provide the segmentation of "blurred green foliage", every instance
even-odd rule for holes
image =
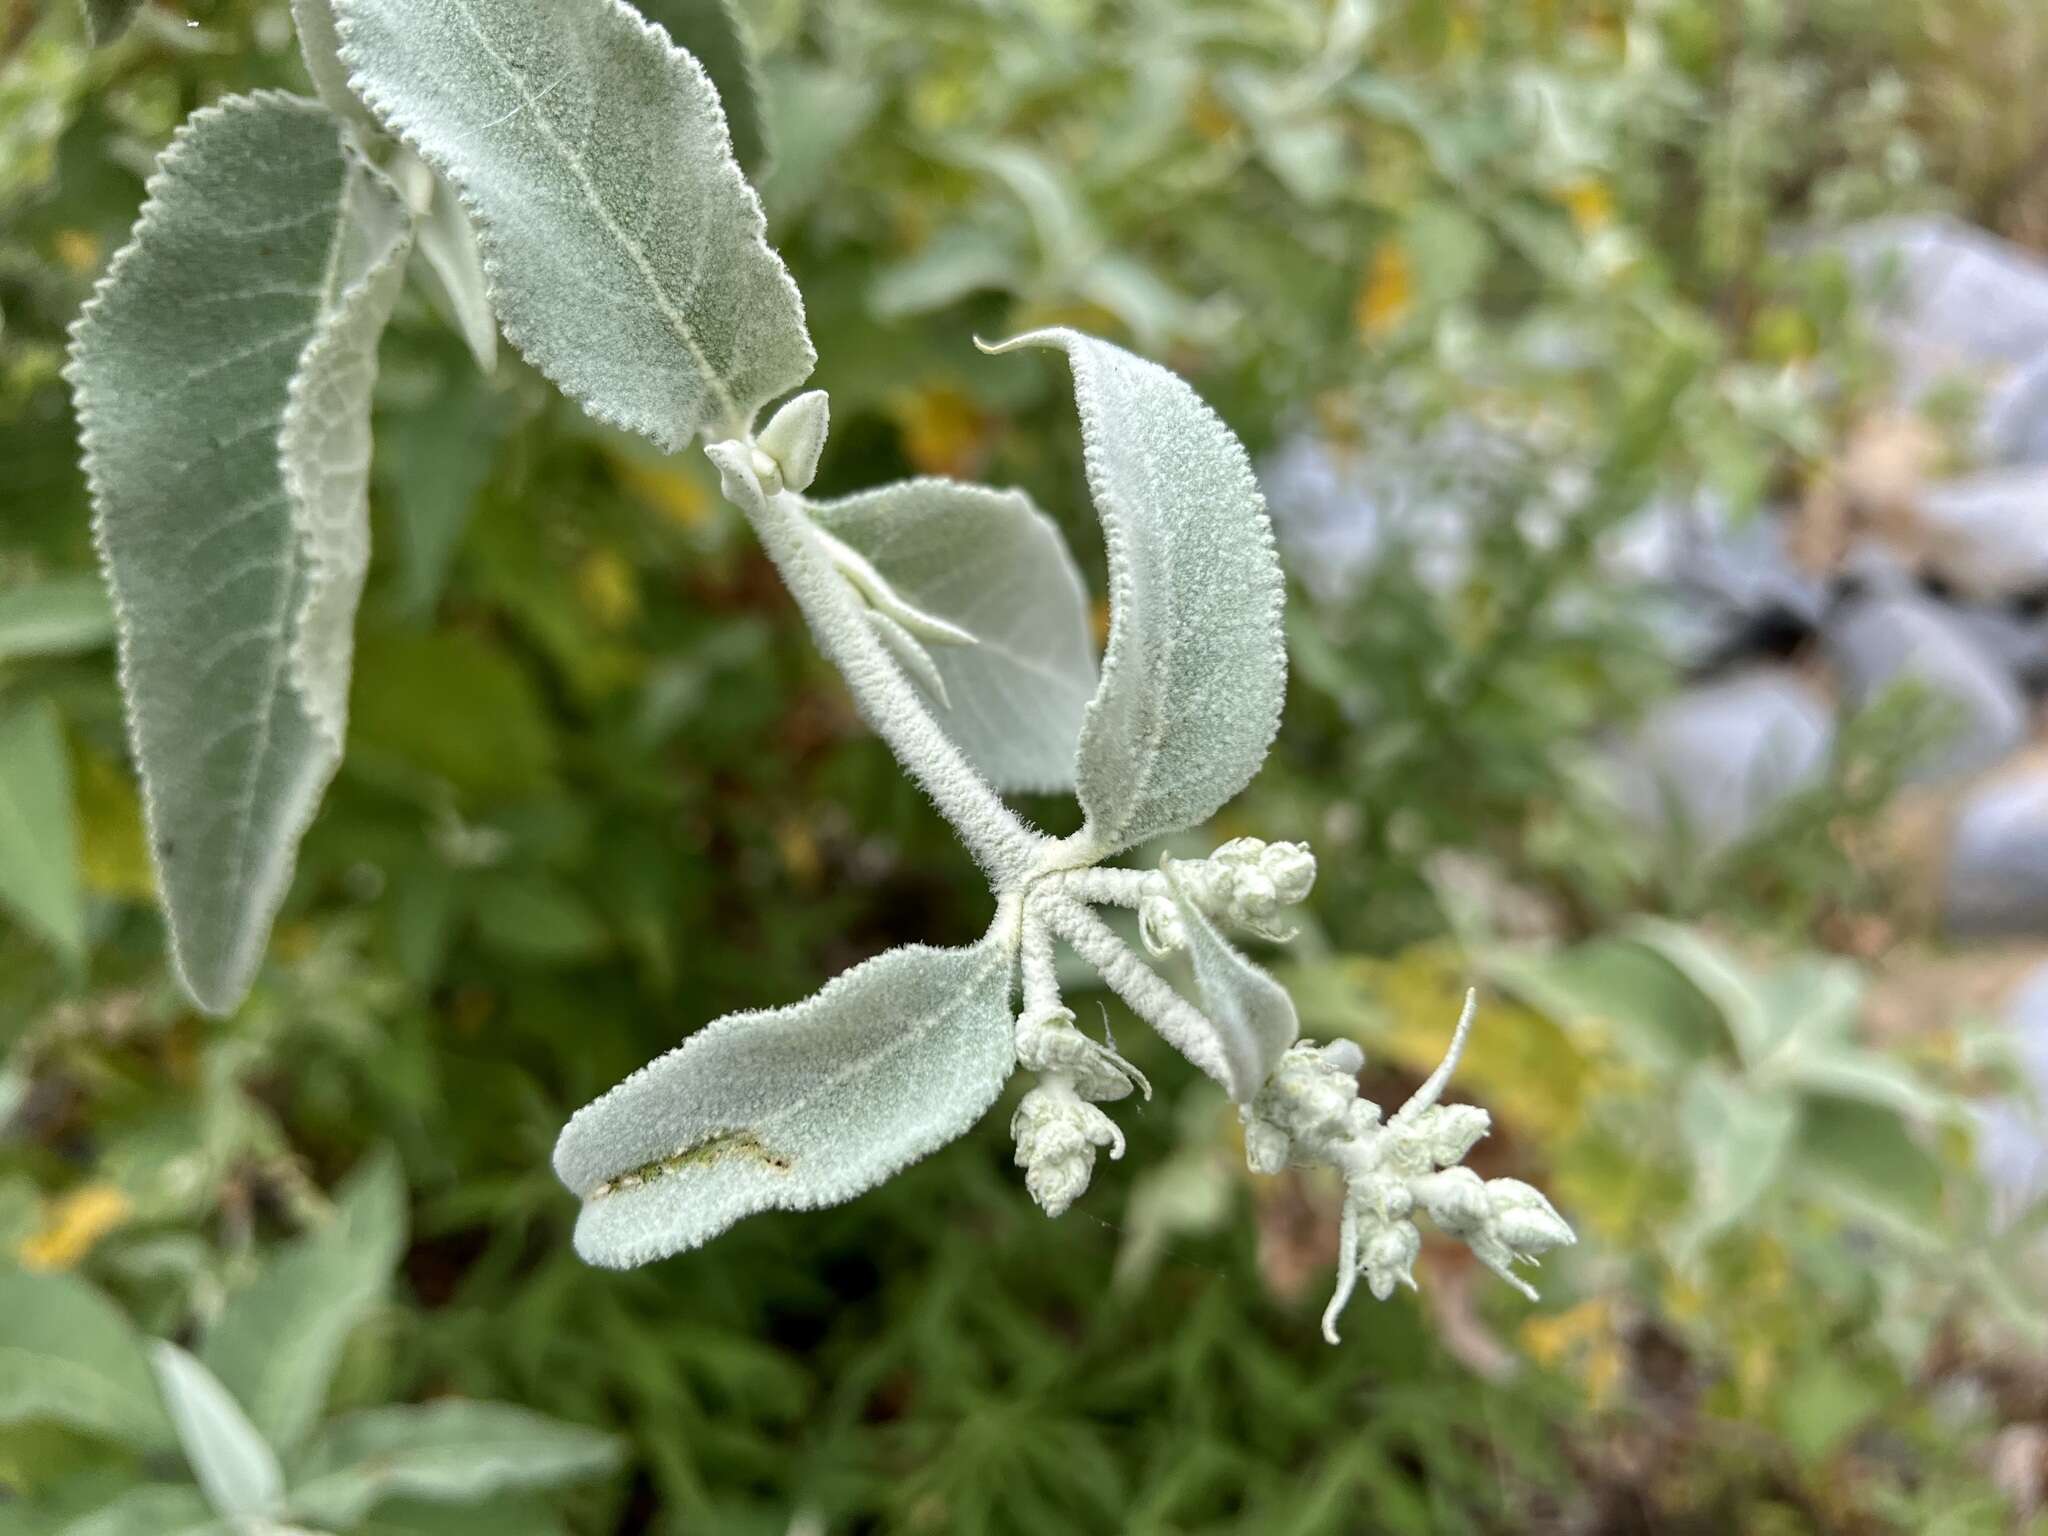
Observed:
[[[270,0],[170,0],[94,54],[69,3],[0,5],[0,982],[0,1245],[26,1273],[81,1275],[147,1334],[198,1339],[334,1219],[328,1189],[389,1147],[410,1194],[398,1284],[361,1306],[325,1407],[496,1398],[624,1437],[626,1467],[535,1503],[378,1506],[375,1531],[2003,1531],[1984,1448],[2010,1415],[1979,1364],[2039,1335],[2014,1233],[1994,1239],[1949,1094],[1976,1084],[1957,1040],[1929,1031],[1911,1068],[1855,1037],[1857,966],[1804,953],[1889,910],[1887,884],[1856,858],[1903,759],[1897,720],[1849,736],[1832,780],[1712,866],[1672,877],[1593,793],[1586,743],[1657,697],[1671,668],[1600,555],[1645,497],[1714,494],[1742,507],[1797,487],[1828,455],[1876,368],[1839,274],[1785,238],[1883,210],[1951,205],[2010,228],[2038,217],[2048,26],[2030,0],[1838,0],[1796,8],[1715,0],[751,0],[774,164],[762,187],[775,238],[805,293],[836,420],[822,493],[926,471],[1025,485],[1100,571],[1064,386],[1051,372],[978,358],[969,338],[1072,319],[1174,363],[1259,451],[1306,426],[1361,455],[1476,421],[1516,448],[1469,496],[1456,579],[1395,548],[1350,599],[1295,604],[1293,701],[1269,769],[1215,830],[1312,840],[1324,874],[1289,974],[1310,1033],[1357,1035],[1389,1088],[1428,1069],[1467,973],[1492,976],[1467,1090],[1497,1116],[1482,1168],[1544,1182],[1585,1234],[1532,1311],[1432,1248],[1423,1292],[1359,1315],[1336,1351],[1313,1328],[1335,1242],[1332,1192],[1245,1176],[1228,1112],[1184,1064],[1117,1015],[1118,1040],[1163,1091],[1080,1209],[1048,1226],[1012,1174],[1000,1110],[966,1143],[842,1210],[751,1220],[704,1252],[625,1276],[580,1267],[548,1149],[570,1110],[717,1014],[798,999],[847,964],[907,938],[964,943],[987,923],[979,879],[849,705],[703,463],[666,459],[586,421],[509,355],[488,380],[416,293],[386,339],[378,388],[376,536],[347,763],[316,826],[256,997],[229,1022],[197,1019],[167,981],[62,383],[63,330],[134,216],[148,162],[186,111],[228,90],[302,86],[285,7]],[[0,1531],[46,1532],[113,1491],[182,1473],[18,1392],[27,1311],[0,1326]],[[1719,999],[1628,915],[1646,909],[1741,927],[1740,986],[1774,989],[1789,1031],[1826,1030],[1833,1088],[1762,1075]],[[1562,947],[1512,946],[1525,909]]]

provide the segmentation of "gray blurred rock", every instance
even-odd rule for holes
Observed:
[[[2042,966],[2022,981],[2004,1005],[2003,1020],[2010,1038],[2012,1057],[2026,1088],[2026,1098],[1990,1101],[1977,1106],[1977,1162],[1999,1195],[1997,1214],[2002,1224],[2018,1215],[2048,1190],[2048,1139],[2044,1139],[2043,1113],[2048,1110],[2048,966]]]
[[[1993,470],[1927,485],[1919,493],[1917,511],[1929,565],[1973,598],[1986,599],[2019,592],[2048,590],[2048,462]]]
[[[1684,668],[1705,668],[1720,661],[1760,655],[1781,656],[1815,631],[1826,603],[1823,585],[1794,564],[1785,546],[1781,521],[1768,510],[1738,522],[1718,500],[1659,499],[1645,506],[1602,543],[1602,566],[1620,581],[1644,588],[1644,614],[1668,658]]]
[[[1658,705],[1614,758],[1616,793],[1631,818],[1698,856],[1710,856],[1742,839],[1788,796],[1816,783],[1826,769],[1834,735],[1834,720],[1826,703],[1810,685],[1788,669],[1763,667],[1692,687]]]
[[[1941,385],[1963,382],[1975,388],[1981,401],[1979,452],[1987,463],[2015,463],[2048,456],[2038,451],[2048,427],[2040,408],[2048,399],[2048,265],[2024,249],[1955,219],[1927,216],[1877,220],[1849,232],[1839,243],[1863,283],[1877,298],[1879,328],[1896,362],[1901,403],[1914,406]]]
[[[1940,605],[1913,595],[1878,593],[1840,603],[1822,627],[1826,650],[1841,676],[1844,695],[1850,706],[1863,707],[1903,678],[1912,678],[1955,706],[1958,717],[1951,734],[1913,770],[1912,777],[1924,783],[1967,776],[1993,767],[2020,746],[2028,731],[2028,704],[2014,676],[1984,651]]]
[[[1945,926],[1954,935],[1980,937],[2048,933],[2048,768],[2030,768],[1997,778],[1973,790],[1959,806],[1952,828],[1944,882],[1943,907]],[[2048,1056],[2043,1056],[2044,1082],[2048,1082]],[[2044,1051],[2048,1051],[2048,1034],[2044,1034]]]

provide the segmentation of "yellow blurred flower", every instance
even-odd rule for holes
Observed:
[[[1584,177],[1569,183],[1558,190],[1557,197],[1582,235],[1591,235],[1607,227],[1613,221],[1614,207],[1612,192],[1605,182],[1596,177]]]
[[[578,597],[585,610],[599,627],[610,630],[622,628],[639,617],[641,606],[637,575],[629,561],[614,548],[600,547],[587,554],[576,570],[575,584]]]
[[[989,446],[990,422],[972,401],[958,391],[940,384],[898,394],[890,403],[890,414],[898,429],[906,458],[923,474],[970,478],[979,472]]]
[[[109,1183],[89,1184],[48,1203],[40,1228],[20,1243],[16,1257],[24,1269],[43,1271],[73,1268],[106,1235],[126,1222],[134,1207],[124,1192]]]
[[[1381,339],[1399,327],[1413,308],[1414,276],[1411,258],[1399,241],[1388,239],[1375,249],[1354,304],[1354,321],[1361,336],[1368,341]]]

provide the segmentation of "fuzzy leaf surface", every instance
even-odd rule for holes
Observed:
[[[1197,903],[1191,900],[1169,861],[1165,869],[1186,934],[1187,947],[1204,1015],[1215,1028],[1214,1049],[1203,1048],[1198,1055],[1179,1039],[1172,1042],[1225,1088],[1235,1103],[1249,1103],[1300,1032],[1295,1006],[1286,990],[1227,941]]]
[[[1022,494],[937,479],[918,479],[810,507],[815,522],[864,556],[909,604],[974,636],[974,645],[930,644],[924,650],[943,685],[943,697],[912,672],[928,709],[981,773],[1002,790],[1054,791],[1071,787],[1082,720],[1098,682],[1084,583],[1057,527]]]
[[[191,116],[160,161],[132,241],[117,256],[74,330],[71,367],[104,571],[113,592],[129,721],[179,976],[202,1007],[224,1013],[245,995],[294,865],[298,843],[340,758],[351,660],[351,626],[369,551],[365,491],[375,346],[396,295],[410,221],[395,188],[350,147],[330,113],[300,98],[268,93],[226,101]]]
[[[618,1461],[619,1444],[604,1434],[507,1404],[447,1399],[419,1406],[403,1405],[366,1409],[340,1418],[322,1430],[293,1479],[292,1510],[295,1517],[338,1530],[352,1528],[381,1500],[396,1497],[469,1504],[501,1491],[559,1486],[606,1470]]]
[[[665,29],[675,44],[690,53],[707,73],[717,92],[728,124],[734,155],[745,175],[757,182],[766,174],[773,150],[762,105],[762,89],[754,53],[734,0],[639,0],[638,8],[646,18]]]
[[[285,1484],[278,1458],[219,1379],[193,1356],[166,1340],[152,1345],[151,1360],[167,1410],[198,1483],[215,1510],[225,1519],[266,1514],[281,1502]]]
[[[815,362],[797,289],[766,240],[760,204],[735,163],[716,90],[700,64],[619,0],[337,0],[343,57],[354,89],[378,118],[457,187],[478,230],[493,304],[508,340],[595,417],[641,433],[671,452],[702,430],[741,435],[762,403],[801,382]]]
[[[991,350],[1045,345],[1065,351],[1073,371],[1090,489],[1104,530],[1109,567],[1111,626],[1099,689],[1089,705],[1080,738],[1075,787],[1093,835],[1112,851],[1200,823],[1233,797],[1258,770],[1277,728],[1287,677],[1281,621],[1284,588],[1272,531],[1245,452],[1229,429],[1184,381],[1165,368],[1072,330],[1055,328],[1022,335]]]
[[[966,949],[905,946],[857,965],[803,1003],[719,1019],[576,1114],[556,1144],[556,1175],[585,1202],[574,1233],[578,1252],[590,1263],[625,1268],[701,1245],[744,1216],[770,1209],[811,1209],[848,1201],[964,1133],[994,1101],[1012,1068],[1011,959],[999,943],[986,941]]]

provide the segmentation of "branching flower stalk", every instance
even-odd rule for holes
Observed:
[[[1258,772],[1278,725],[1286,683],[1282,578],[1262,498],[1237,437],[1177,375],[1104,341],[1054,328],[984,349],[1052,348],[1067,359],[1109,572],[1110,634],[1098,661],[1083,582],[1057,526],[1019,493],[923,478],[828,502],[807,497],[830,426],[826,395],[799,391],[817,362],[801,302],[735,151],[719,83],[623,0],[293,0],[314,99],[265,91],[195,112],[160,159],[139,221],[74,328],[70,367],[102,561],[114,598],[128,718],[177,973],[195,1004],[230,1012],[252,986],[302,838],[344,750],[355,608],[369,564],[370,401],[379,341],[413,252],[484,369],[500,335],[593,416],[675,453],[700,440],[865,717],[958,833],[990,882],[995,918],[977,945],[894,948],[791,1006],[716,1020],[573,1116],[555,1148],[556,1174],[582,1202],[575,1242],[592,1263],[632,1266],[700,1245],[748,1214],[846,1201],[967,1131],[1021,1065],[1037,1077],[1012,1119],[1018,1164],[1037,1203],[1056,1216],[1086,1190],[1099,1152],[1125,1150],[1108,1106],[1152,1087],[1113,1047],[1082,1034],[1058,987],[1062,944],[1239,1105],[1253,1168],[1327,1163],[1346,1178],[1340,1279],[1326,1332],[1362,1273],[1376,1296],[1411,1278],[1422,1211],[1502,1274],[1571,1235],[1536,1191],[1456,1166],[1487,1126],[1482,1111],[1437,1104],[1470,1025],[1469,1011],[1441,1072],[1388,1121],[1356,1095],[1357,1047],[1301,1042],[1292,1000],[1222,930],[1282,942],[1316,875],[1307,847],[1248,838],[1148,871],[1113,866],[1118,854],[1205,823]],[[1025,824],[1003,793],[1073,792],[1084,825],[1059,839]],[[1104,906],[1135,912],[1143,955],[1101,918]],[[1177,954],[1194,977],[1190,998],[1148,962]]]

